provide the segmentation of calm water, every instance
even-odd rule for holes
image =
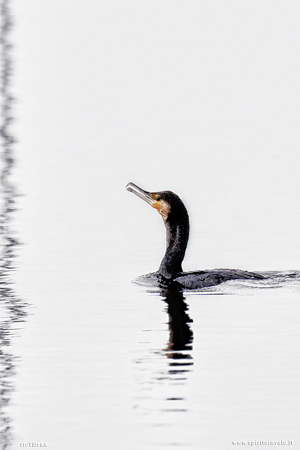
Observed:
[[[280,440],[279,448],[299,448],[300,295],[299,178],[299,75],[297,65],[299,50],[298,6],[279,2],[272,8],[258,3],[189,2],[186,6],[180,2],[72,2],[63,0],[54,6],[49,2],[17,0],[12,4],[2,1],[2,76],[1,247],[0,288],[0,447],[18,449],[32,442],[56,450],[91,448],[138,450],[142,449],[223,450],[237,449],[237,442],[251,442],[254,449]],[[266,271],[285,271],[276,282],[232,282],[200,292],[163,291],[131,282],[138,276],[156,270],[165,249],[163,221],[153,209],[124,190],[129,180],[148,190],[172,189],[181,196],[190,211],[191,235],[184,270],[224,267]],[[16,25],[10,33],[5,25],[9,17],[8,7]],[[12,103],[11,94],[19,99]]]

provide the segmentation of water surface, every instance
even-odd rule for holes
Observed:
[[[285,275],[275,283],[233,281],[212,289],[195,292],[165,291],[131,282],[139,276],[157,270],[165,249],[165,234],[160,216],[151,208],[124,190],[130,180],[150,191],[169,189],[180,195],[190,212],[191,238],[183,270],[197,270],[222,267],[291,273],[299,269],[299,84],[298,62],[299,48],[299,12],[293,3],[281,4],[202,2],[97,2],[41,2],[14,2],[15,29],[4,36],[16,43],[14,51],[6,46],[4,56],[15,62],[11,78],[2,78],[2,155],[2,226],[0,370],[1,447],[16,449],[27,443],[38,443],[56,450],[91,448],[140,450],[145,449],[220,450],[237,448],[236,442],[284,441],[284,448],[299,446],[299,278]],[[11,101],[11,92],[19,99],[14,105]],[[18,120],[13,126],[11,118],[15,114]],[[19,144],[10,139],[18,135]],[[8,18],[4,7],[2,17]]]

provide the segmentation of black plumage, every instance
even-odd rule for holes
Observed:
[[[261,279],[265,278],[262,274],[234,269],[223,269],[207,270],[191,272],[183,272],[182,267],[182,262],[184,258],[189,236],[189,217],[185,206],[179,196],[170,191],[165,191],[151,192],[145,191],[132,183],[128,183],[126,189],[135,194],[144,200],[157,210],[163,218],[166,229],[166,251],[162,260],[157,274],[167,283],[173,283],[188,289],[197,289],[216,285],[228,280],[239,279]]]

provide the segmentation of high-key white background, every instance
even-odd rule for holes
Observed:
[[[47,220],[54,215],[59,219],[55,228],[44,229],[49,239],[63,233],[86,245],[95,238],[103,243],[103,252],[116,243],[120,254],[118,260],[113,260],[114,269],[125,255],[121,248],[124,234],[133,233],[138,240],[132,247],[133,259],[137,258],[144,241],[152,242],[165,241],[160,222],[145,205],[139,205],[124,190],[124,185],[130,180],[149,190],[175,190],[187,203],[191,216],[193,242],[190,246],[187,262],[189,268],[227,266],[254,269],[298,269],[299,239],[299,57],[299,6],[297,2],[195,1],[150,1],[64,1],[47,3],[32,1],[15,1],[16,91],[18,99],[19,168],[28,174],[22,185],[23,192],[31,196],[32,220]],[[89,236],[79,227],[86,217],[91,221]],[[155,270],[154,254],[149,256],[146,269]],[[111,267],[107,257],[102,259],[105,268]],[[33,233],[31,225],[26,232]]]
[[[164,231],[161,219],[152,208],[124,190],[126,183],[132,181],[147,190],[172,190],[182,197],[190,213],[191,237],[184,270],[224,267],[254,270],[288,270],[300,268],[299,205],[300,134],[299,119],[300,90],[299,86],[300,6],[297,1],[197,1],[137,1],[62,0],[53,3],[36,0],[14,0],[14,70],[13,89],[18,102],[15,107],[17,136],[15,182],[24,197],[20,198],[16,226],[24,245],[20,251],[17,281],[20,294],[33,305],[33,313],[19,341],[19,351],[23,356],[15,398],[17,442],[36,439],[53,442],[53,448],[81,448],[87,442],[97,448],[121,448],[122,440],[115,432],[125,415],[133,437],[136,424],[126,409],[135,388],[128,356],[135,353],[139,325],[143,329],[145,319],[160,350],[167,339],[167,326],[161,344],[155,332],[157,323],[166,323],[161,304],[153,302],[130,284],[131,278],[157,269],[164,250]],[[235,422],[245,439],[248,431],[253,439],[277,437],[279,423],[282,439],[292,439],[293,412],[269,421],[255,401],[249,407],[249,415],[240,414],[239,407],[257,396],[274,413],[281,400],[295,398],[296,367],[291,368],[295,348],[292,334],[285,334],[281,357],[291,373],[289,380],[275,375],[276,351],[269,330],[291,330],[297,298],[288,293],[286,303],[277,294],[278,308],[273,311],[271,297],[259,294],[253,310],[263,323],[247,327],[243,321],[252,316],[249,299],[239,302],[228,296],[228,309],[218,304],[218,296],[199,311],[199,297],[192,298],[195,337],[200,320],[208,333],[215,329],[215,347],[200,348],[221,365],[211,367],[206,380],[218,373],[216,384],[202,384],[204,395],[193,407],[196,414],[189,418],[192,440],[185,439],[188,445],[201,449],[195,430],[208,410],[210,415],[201,438],[205,449],[231,448]],[[264,373],[256,374],[254,353],[246,360],[252,369],[242,373],[246,384],[239,394],[241,403],[231,406],[234,386],[218,383],[227,361],[235,379],[237,368],[245,364],[243,352],[236,347],[236,335],[229,335],[227,348],[236,349],[242,360],[218,359],[218,349],[224,339],[223,317],[239,330],[244,329],[247,352],[258,351],[263,342],[274,357]],[[263,386],[268,386],[268,369],[274,376],[276,389],[289,382],[291,397],[263,397]],[[255,370],[254,380],[263,381],[254,393],[244,388]],[[274,321],[267,329],[263,326],[269,307]],[[80,427],[88,423],[90,441],[85,441]],[[213,396],[217,386],[220,390],[220,409],[213,415],[219,400]],[[129,440],[128,449],[142,448],[143,443]],[[80,401],[74,403],[74,392],[81,393]],[[108,395],[118,391],[116,403]],[[193,399],[198,388],[196,384],[191,390]],[[104,416],[109,425],[100,427]],[[255,425],[263,428],[256,436]],[[26,417],[26,405],[33,419]],[[171,430],[177,430],[175,418]],[[99,394],[100,384],[106,394]],[[255,346],[250,344],[255,333]],[[220,420],[228,414],[222,426]]]

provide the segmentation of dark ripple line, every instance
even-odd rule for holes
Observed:
[[[0,0],[0,18],[1,22],[0,35],[0,61],[1,67],[0,86],[1,108],[1,125],[0,129],[2,169],[0,175],[1,202],[0,223],[1,252],[0,257],[0,301],[7,314],[7,318],[0,323],[0,448],[6,450],[11,448],[13,436],[12,429],[12,419],[9,414],[8,409],[14,385],[15,368],[18,359],[10,350],[11,340],[17,328],[17,323],[23,322],[26,316],[26,304],[16,294],[12,279],[12,272],[15,268],[14,262],[16,249],[19,243],[12,229],[12,215],[16,209],[15,202],[17,195],[15,187],[11,180],[12,171],[14,164],[14,145],[16,140],[11,131],[11,126],[14,120],[12,107],[14,100],[11,91],[12,59],[11,55],[12,47],[9,37],[13,23],[10,11],[10,0]]]

